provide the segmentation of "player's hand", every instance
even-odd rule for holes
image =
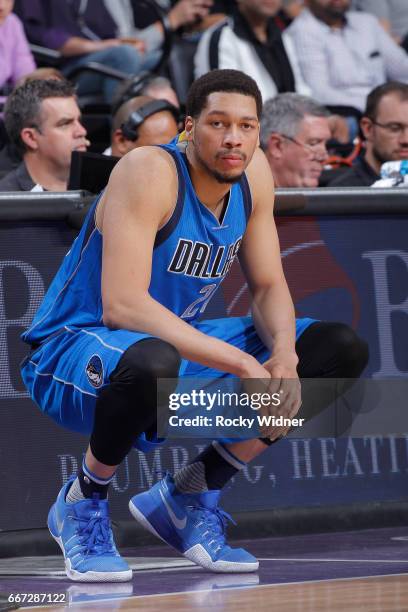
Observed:
[[[271,377],[270,372],[252,356],[248,354],[242,369],[241,378],[244,379],[266,379],[269,381]]]
[[[271,380],[271,376],[268,370],[253,357],[248,354],[248,358],[243,369],[241,376],[243,387],[245,391],[249,395],[263,393],[269,393],[269,387]]]
[[[169,13],[168,16],[172,29],[176,31],[179,27],[186,26],[191,26],[208,15],[209,11],[213,4],[213,0],[179,0]]]
[[[286,351],[280,351],[272,354],[271,358],[262,365],[269,373],[271,377],[271,381],[269,387],[269,394],[279,393],[281,402],[279,406],[272,405],[261,408],[261,414],[267,414],[291,419],[295,417],[301,406],[301,387],[296,367],[298,362],[297,354]],[[274,427],[266,427],[261,430],[262,436],[274,441],[286,435],[291,427]]]
[[[275,392],[273,386],[276,381],[272,380],[271,375],[267,368],[258,362],[255,358],[248,356],[250,358],[241,379],[244,392],[254,399],[256,398],[258,403],[261,396],[265,397],[266,393],[271,398],[271,394]],[[263,405],[257,414],[266,415],[276,414],[276,406],[272,406],[272,397],[270,405]],[[269,428],[261,428],[261,433],[262,437],[269,437]]]

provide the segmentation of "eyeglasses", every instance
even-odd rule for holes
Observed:
[[[320,161],[324,161],[328,155],[325,143],[320,141],[315,144],[311,145],[312,144],[303,143],[292,137],[288,136],[284,134],[281,134],[282,137],[299,146],[309,153],[312,157],[312,160]]]
[[[387,131],[392,135],[398,135],[403,134],[407,129],[408,131],[408,124],[393,122],[383,124],[378,122],[371,119],[371,121],[374,125],[378,126]]]

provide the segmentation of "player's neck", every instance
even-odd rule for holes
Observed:
[[[201,203],[205,205],[212,212],[216,214],[222,209],[226,196],[229,192],[231,188],[231,183],[221,183],[214,177],[207,170],[191,151],[187,149],[186,153],[190,177],[196,194]]]

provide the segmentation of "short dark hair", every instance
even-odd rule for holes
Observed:
[[[397,81],[391,81],[377,87],[370,92],[367,98],[364,116],[374,120],[376,119],[379,105],[383,97],[389,94],[395,93],[400,96],[401,100],[408,100],[408,84]]]
[[[29,81],[15,88],[7,99],[4,111],[4,121],[6,130],[11,142],[16,146],[21,153],[25,153],[26,147],[21,138],[21,132],[24,128],[39,124],[41,120],[41,105],[42,101],[48,98],[61,98],[72,97],[76,95],[75,88],[73,84],[65,80],[46,79]]]
[[[240,71],[229,69],[217,69],[209,72],[194,81],[189,90],[186,103],[186,114],[196,119],[205,107],[207,103],[207,99],[210,94],[216,92],[225,92],[238,93],[255,98],[258,118],[260,119],[262,111],[262,97],[259,89],[256,83],[251,77]]]

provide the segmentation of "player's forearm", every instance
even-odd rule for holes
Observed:
[[[252,311],[254,323],[258,333],[263,341],[270,350],[274,352],[282,351],[294,353],[295,351],[296,332],[294,307],[286,282],[285,282],[257,290],[253,297]]]
[[[227,372],[244,378],[248,369],[248,362],[253,360],[253,358],[237,348],[225,342],[200,332],[152,298],[148,294],[146,297],[138,300],[137,305],[117,301],[104,308],[104,324],[111,328],[135,330],[152,335],[170,343],[177,349],[182,357],[190,361],[196,362],[208,367]]]

